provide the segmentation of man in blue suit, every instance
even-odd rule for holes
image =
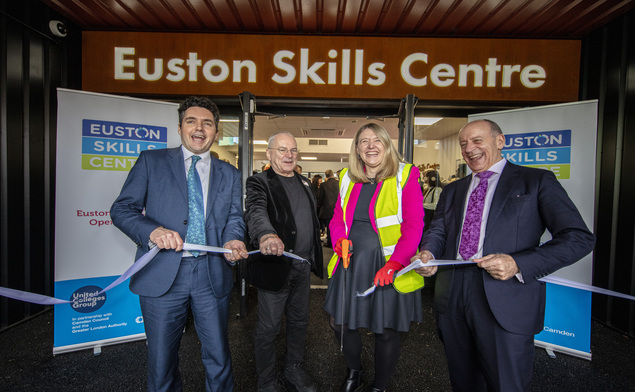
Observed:
[[[202,361],[205,367],[207,391],[233,391],[233,380],[227,329],[230,293],[233,286],[232,267],[236,260],[248,257],[244,242],[245,226],[242,216],[241,181],[239,171],[229,164],[210,156],[210,148],[217,137],[220,115],[217,107],[211,100],[201,97],[189,97],[179,106],[179,129],[182,145],[176,148],[142,151],[111,209],[112,222],[137,244],[136,260],[154,246],[162,249],[150,263],[131,278],[130,290],[139,295],[146,333],[148,349],[148,391],[178,391],[182,390],[178,364],[178,351],[189,308],[193,313],[195,325],[202,347]],[[183,251],[184,238],[189,243],[196,236],[190,229],[195,221],[199,222],[199,233],[203,238],[198,244],[227,248],[233,252],[225,254]],[[200,202],[200,209],[188,202],[195,199]],[[190,184],[187,171],[192,180],[197,175],[196,186]]]
[[[534,335],[541,331],[544,323],[545,285],[537,280],[579,260],[593,249],[595,238],[586,226],[575,206],[552,172],[545,170],[518,166],[506,161],[500,154],[506,140],[497,124],[488,120],[479,120],[467,123],[458,134],[462,155],[474,174],[447,185],[442,193],[430,228],[423,236],[419,254],[414,257],[426,262],[431,259],[472,260],[473,264],[442,268],[424,267],[417,271],[427,277],[436,273],[434,306],[436,311],[438,332],[445,348],[453,391],[529,391],[533,369]],[[546,228],[553,238],[541,245],[540,240]],[[470,204],[481,204],[483,210],[472,215]],[[483,181],[487,182],[482,193],[476,190]],[[473,201],[472,193],[480,195],[480,203]],[[476,235],[468,233],[468,227],[476,227]],[[471,251],[467,252],[468,243],[472,243]]]

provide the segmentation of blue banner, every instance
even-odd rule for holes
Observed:
[[[100,291],[114,281],[118,276],[112,277],[99,277],[55,282],[55,297],[72,301],[71,303],[55,305],[54,319],[55,323],[54,336],[54,346],[59,347],[117,338],[145,333],[138,297],[130,292],[127,284],[117,286],[107,292],[100,293]]]
[[[575,350],[586,353],[590,353],[591,322],[589,314],[591,307],[592,292],[555,284],[546,283],[547,297],[550,300],[546,302],[545,318],[543,331],[535,336],[536,340],[562,347],[566,347]]]

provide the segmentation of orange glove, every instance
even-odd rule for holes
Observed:
[[[375,274],[374,282],[375,286],[382,286],[390,284],[393,282],[395,273],[403,268],[402,264],[394,260],[390,260]]]
[[[338,239],[334,247],[334,250],[337,255],[341,258],[342,256],[342,241],[346,239],[347,238],[342,237]],[[350,257],[353,253],[353,250],[352,241],[349,245],[349,249],[348,253]]]

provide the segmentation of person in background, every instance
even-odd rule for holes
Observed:
[[[595,240],[572,201],[551,171],[514,165],[500,155],[506,139],[499,126],[494,121],[478,120],[469,123],[460,130],[459,139],[462,155],[473,174],[448,184],[441,194],[430,229],[425,232],[421,242],[421,251],[413,260],[419,258],[425,263],[433,259],[474,261],[470,264],[442,267],[425,267],[415,270],[426,278],[436,273],[434,304],[439,336],[445,348],[452,391],[529,391],[534,362],[534,336],[543,329],[545,305],[545,285],[539,279],[579,260],[592,250]],[[540,241],[546,227],[553,238],[544,243]]]
[[[456,172],[455,179],[459,179],[464,178],[467,174],[467,169],[468,165],[466,163],[462,163],[457,167]]]
[[[428,229],[432,221],[437,204],[444,185],[440,180],[438,171],[431,169],[427,169],[423,175],[423,181],[426,186],[425,189],[423,204],[424,212],[424,232]]]
[[[326,229],[327,238],[324,246],[328,247],[332,247],[332,241],[330,233],[329,223],[333,216],[335,205],[339,192],[339,184],[337,179],[335,179],[333,171],[329,169],[325,171],[326,181],[321,185],[318,197],[318,203],[321,207],[319,211],[319,216],[321,223]]]
[[[330,316],[330,325],[341,347],[348,366],[344,382],[339,390],[343,392],[362,391],[365,383],[362,372],[362,342],[359,328],[366,328],[375,334],[375,378],[370,392],[384,391],[395,369],[400,353],[400,332],[408,332],[411,322],[422,322],[422,308],[421,295],[415,291],[423,286],[423,278],[411,270],[406,278],[412,277],[409,284],[402,285],[400,277],[395,280],[395,273],[410,263],[410,258],[416,254],[423,229],[423,199],[419,183],[420,173],[417,167],[410,164],[403,163],[386,130],[378,124],[366,123],[357,131],[349,155],[349,168],[341,173],[340,190],[330,227],[333,239],[338,239],[334,246],[335,253],[328,266],[329,280],[324,307]],[[347,270],[342,265],[342,244],[345,239],[352,241],[354,251]],[[378,287],[373,293],[365,297],[357,297],[355,293],[364,291],[374,284]]]
[[[302,175],[302,166],[298,165],[296,165],[294,171],[299,174]]]
[[[322,182],[322,177],[319,175],[314,175],[312,179],[311,180],[311,189],[314,196],[314,200],[318,201],[317,202],[317,208],[316,206],[318,213],[320,210],[320,203],[318,199],[319,194],[319,190],[321,186]]]
[[[262,255],[282,256],[285,250],[298,256],[305,260],[289,259],[288,275],[282,288],[273,292],[258,288],[257,321],[255,336],[255,362],[260,392],[275,392],[283,390],[276,376],[276,338],[280,331],[284,312],[286,319],[286,350],[284,378],[300,392],[316,392],[318,385],[302,367],[309,316],[309,295],[311,270],[321,279],[323,272],[322,249],[320,241],[320,231],[315,202],[309,180],[294,171],[299,156],[295,138],[287,131],[270,136],[266,153],[271,163],[271,169],[248,178],[246,182],[245,218],[252,246],[260,250]],[[254,273],[267,274],[267,264],[262,264],[263,270]]]
[[[143,151],[135,163],[110,211],[113,223],[137,244],[136,260],[155,246],[161,249],[151,262],[130,279],[130,290],[139,296],[147,340],[148,358],[148,391],[181,391],[182,385],[179,369],[178,350],[190,308],[201,345],[202,362],[205,369],[206,391],[232,391],[234,385],[228,340],[228,323],[230,295],[233,284],[232,266],[237,260],[248,256],[244,242],[245,227],[242,215],[241,173],[232,166],[210,156],[210,148],[216,139],[220,116],[217,106],[206,97],[188,97],[178,108],[179,123],[178,130],[182,143],[181,147]],[[183,250],[184,239],[189,243],[222,247],[233,251],[223,254]]]

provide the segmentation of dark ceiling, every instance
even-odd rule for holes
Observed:
[[[635,7],[635,1],[601,0],[367,0],[115,0],[41,0],[84,30],[183,31],[194,32],[297,34],[412,36],[565,38],[580,38]]]
[[[579,39],[635,7],[635,0],[622,1],[614,0],[312,0],[40,0],[83,30],[237,33],[437,37],[475,37],[558,38]],[[338,108],[347,113],[373,111],[374,102],[316,102],[283,100],[277,103],[259,101],[259,108],[264,112],[285,110],[284,115],[258,116],[255,133],[268,135],[280,130],[293,130],[297,137],[307,137],[300,131],[313,129],[354,130],[360,118],[337,118]],[[452,103],[452,108],[427,103],[424,115],[445,117],[433,126],[416,126],[415,139],[440,139],[455,134],[462,124],[467,121],[457,103]],[[320,161],[341,161],[348,156],[345,152],[341,154],[315,154]],[[237,136],[237,125],[225,124],[224,133]],[[263,149],[255,151],[254,158],[265,159]],[[297,117],[314,111],[321,116]],[[494,107],[490,105],[487,110],[500,110],[508,107]],[[390,127],[396,139],[397,126]],[[474,107],[466,106],[462,109],[474,112]],[[385,102],[378,102],[379,107],[385,110]],[[333,117],[328,118],[320,117],[327,112]],[[343,131],[339,137],[352,137]],[[337,136],[321,135],[332,139]],[[397,121],[389,118],[380,121]]]

